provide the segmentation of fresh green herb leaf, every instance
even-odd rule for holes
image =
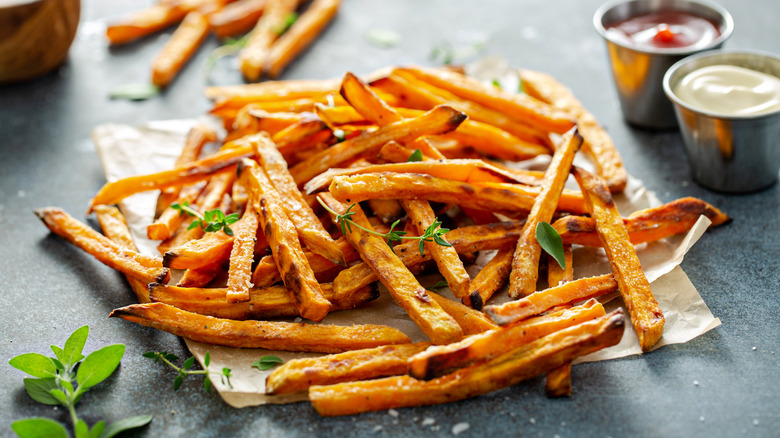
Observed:
[[[204,388],[208,394],[211,390],[213,385],[209,377],[207,375],[204,379]]]
[[[56,377],[57,371],[55,364],[50,358],[37,353],[27,353],[15,357],[8,361],[10,365],[34,377],[45,378],[49,378]]]
[[[407,160],[407,162],[419,162],[423,161],[423,154],[421,150],[420,149],[416,149],[416,150],[412,152]]]
[[[182,384],[183,382],[183,376],[181,375],[179,375],[175,378],[174,383],[174,391],[178,390]]]
[[[221,210],[217,209],[207,211],[202,214],[188,205],[190,204],[186,202],[181,204],[177,203],[171,204],[171,208],[180,212],[180,215],[186,214],[196,218],[187,228],[189,230],[199,227],[207,232],[216,232],[222,230],[229,236],[233,236],[233,230],[228,226],[240,220],[238,213],[233,213],[229,215],[225,215]]]
[[[385,29],[370,29],[364,33],[364,38],[370,43],[375,46],[385,48],[391,48],[400,44],[401,40],[401,35],[394,31]]]
[[[106,425],[105,421],[102,420],[95,423],[89,433],[89,438],[100,438],[101,435],[105,429],[105,425]]]
[[[541,247],[558,262],[559,266],[563,269],[565,268],[565,261],[562,240],[557,231],[547,222],[539,222],[535,231],[537,240]]]
[[[76,438],[89,438],[89,427],[83,419],[78,419],[76,425],[74,429],[75,435]]]
[[[282,21],[273,31],[279,36],[283,34],[296,22],[298,18],[298,14],[295,12],[291,12],[284,17]]]
[[[497,88],[502,89],[501,83],[496,79],[493,79],[492,81],[492,85]]]
[[[127,418],[120,420],[109,425],[102,432],[99,436],[102,438],[111,438],[120,433],[129,430],[141,427],[147,425],[152,419],[152,415],[142,415]]]
[[[210,352],[207,351],[204,358],[204,364],[207,368],[210,364]]]
[[[48,405],[60,405],[59,401],[51,395],[51,391],[57,389],[57,384],[55,378],[39,379],[24,378],[24,386],[27,393],[32,399],[40,403]]]
[[[251,366],[256,368],[261,371],[270,369],[279,364],[283,362],[279,357],[268,355],[270,356],[263,356],[258,360],[254,362]]]
[[[125,346],[121,344],[116,344],[104,347],[90,354],[82,361],[77,373],[77,380],[80,389],[89,388],[101,382],[110,376],[118,366],[125,351]]]
[[[186,370],[187,370],[192,368],[194,364],[195,358],[196,357],[192,356],[183,363],[182,368]]]
[[[43,417],[32,417],[13,422],[11,425],[12,430],[21,438],[69,438],[68,432],[60,423]]]
[[[430,289],[435,290],[441,289],[447,287],[448,287],[448,285],[447,281],[441,280],[434,284]]]
[[[526,93],[522,79],[521,80],[518,76],[518,88],[517,92],[520,93]]]
[[[139,101],[146,100],[158,95],[161,91],[159,87],[149,83],[136,83],[132,84],[127,84],[115,88],[109,92],[109,98],[114,99],[122,99],[134,101]]]
[[[249,33],[239,38],[227,38],[222,46],[218,47],[210,52],[205,63],[204,70],[205,76],[209,76],[210,72],[214,67],[219,59],[236,54],[245,47],[249,39]]]

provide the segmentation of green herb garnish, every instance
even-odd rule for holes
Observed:
[[[447,281],[443,280],[440,280],[429,289],[436,290],[445,288],[449,286]]]
[[[205,375],[203,384],[206,391],[210,392],[213,385],[210,376],[213,374],[219,375],[222,383],[232,387],[230,382],[231,372],[230,368],[224,367],[221,372],[209,370],[210,360],[210,354],[208,351],[204,358],[204,363],[205,369],[201,370],[192,370],[195,361],[195,357],[191,357],[184,362],[181,367],[176,366],[173,362],[179,360],[178,356],[171,353],[163,352],[147,352],[142,355],[148,359],[153,359],[155,363],[161,362],[168,365],[177,371],[178,375],[174,380],[174,390],[179,390],[185,376],[192,375]]]
[[[535,231],[537,240],[541,247],[558,262],[559,266],[563,269],[565,268],[565,260],[562,240],[558,232],[547,222],[538,223]]]
[[[258,361],[253,362],[251,366],[256,368],[261,371],[270,369],[277,365],[283,363],[282,359],[278,357],[269,355],[261,357]]]
[[[493,79],[492,81],[492,85],[497,88],[502,89],[501,83],[497,80],[499,79]]]
[[[211,51],[207,58],[205,65],[205,73],[207,77],[216,64],[218,60],[224,57],[236,54],[245,47],[249,39],[249,33],[239,38],[229,38],[225,39],[224,44]]]
[[[296,22],[298,18],[298,14],[295,12],[291,12],[284,17],[282,21],[273,31],[279,36],[283,34]]]
[[[171,204],[171,208],[180,212],[180,215],[186,214],[196,218],[187,229],[192,229],[199,227],[207,232],[214,232],[222,230],[229,236],[233,236],[233,230],[228,226],[240,220],[238,213],[233,213],[229,215],[225,215],[220,209],[216,209],[207,211],[202,215],[196,210],[189,206],[187,201],[182,204],[176,203]]]
[[[75,406],[89,389],[108,378],[118,366],[125,351],[125,346],[121,344],[109,345],[93,352],[85,357],[82,353],[89,331],[89,326],[83,326],[72,333],[62,348],[51,345],[55,357],[49,357],[36,353],[29,353],[16,356],[9,361],[10,365],[36,378],[25,378],[24,383],[26,392],[37,402],[53,406],[60,405],[65,407],[68,411],[74,434],[78,438],[109,438],[123,431],[143,426],[151,422],[152,416],[146,415],[128,418],[106,426],[105,420],[97,422],[90,429],[85,421],[77,416]],[[33,417],[15,421],[10,426],[19,437],[69,437],[68,432],[61,423],[42,417]]]
[[[394,31],[383,29],[372,29],[364,32],[364,38],[373,45],[384,48],[390,48],[399,45],[401,38],[400,34]]]
[[[408,240],[418,240],[420,255],[424,256],[424,242],[434,242],[442,246],[450,247],[452,245],[445,240],[442,236],[451,230],[444,228],[440,228],[442,222],[435,218],[432,224],[427,227],[422,236],[406,236],[407,232],[394,229],[400,224],[400,219],[393,222],[389,231],[383,234],[363,227],[351,220],[351,218],[356,212],[350,210],[356,206],[353,202],[343,214],[339,214],[330,208],[318,197],[317,200],[325,209],[336,217],[336,222],[341,227],[342,234],[346,235],[348,230],[352,233],[352,225],[364,231],[377,236],[382,237],[392,249],[392,242],[400,242],[405,239]]]
[[[150,83],[137,83],[133,84],[127,84],[119,86],[110,91],[108,96],[112,99],[122,99],[134,101],[140,101],[149,99],[160,94],[161,90],[160,88]]]
[[[407,160],[407,162],[419,162],[423,161],[423,155],[421,149],[417,149],[413,152],[412,152]]]

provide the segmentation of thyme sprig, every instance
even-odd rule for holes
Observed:
[[[173,368],[178,374],[174,381],[174,390],[179,390],[185,376],[192,375],[205,375],[204,384],[205,391],[210,392],[213,385],[210,376],[213,374],[219,375],[222,382],[232,387],[230,381],[231,371],[228,367],[223,368],[221,372],[213,371],[209,369],[210,361],[210,355],[208,351],[204,358],[204,363],[205,369],[201,370],[192,370],[195,360],[194,356],[186,360],[181,367],[176,366],[173,362],[179,360],[178,356],[171,353],[163,352],[155,352],[151,351],[143,354],[144,357],[154,360],[155,363],[161,362]]]
[[[170,204],[172,209],[180,211],[180,215],[186,214],[195,218],[188,228],[188,230],[200,227],[207,232],[214,232],[222,230],[229,236],[233,236],[233,230],[228,226],[240,220],[238,213],[234,213],[226,215],[220,209],[216,209],[207,211],[202,215],[196,210],[190,207],[188,201],[181,204],[177,203]]]

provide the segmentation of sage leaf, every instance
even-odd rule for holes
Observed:
[[[104,347],[91,353],[82,361],[77,373],[77,381],[79,385],[79,391],[93,386],[101,382],[111,375],[120,363],[125,351],[125,346],[120,344],[115,344]]]
[[[562,270],[565,268],[565,264],[564,251],[561,237],[555,229],[547,222],[538,223],[535,231],[537,241],[543,249],[557,261]]]
[[[10,365],[34,377],[45,378],[49,378],[56,377],[57,371],[55,365],[50,358],[38,353],[27,353],[15,357],[8,361]]]
[[[103,431],[99,436],[101,438],[111,438],[124,431],[141,427],[147,425],[152,419],[152,415],[140,415],[142,416],[129,417],[110,424]]]
[[[52,390],[57,389],[57,385],[55,379],[51,378],[41,379],[36,379],[26,378],[24,381],[24,386],[27,393],[32,399],[40,403],[48,405],[59,405],[60,403],[55,397],[50,394]]]
[[[50,419],[41,417],[33,417],[16,421],[11,424],[12,430],[21,438],[68,438],[69,436],[65,428],[59,423]]]

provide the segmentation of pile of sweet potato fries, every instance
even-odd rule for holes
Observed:
[[[107,27],[106,36],[112,45],[126,44],[174,25],[179,25],[152,63],[152,83],[161,88],[168,86],[201,45],[211,31],[219,38],[235,37],[250,31],[246,43],[239,55],[240,66],[243,76],[250,81],[258,81],[265,71],[270,78],[276,78],[302,51],[306,49],[334,18],[340,5],[340,0],[313,0],[299,17],[296,11],[304,2],[300,0],[159,0],[156,4],[118,20]]]
[[[663,333],[664,318],[640,265],[633,245],[685,232],[704,214],[717,226],[730,218],[701,199],[684,198],[621,218],[611,197],[625,188],[627,175],[609,136],[566,88],[544,73],[521,71],[525,94],[514,94],[472,79],[452,69],[393,68],[366,82],[349,72],[340,80],[286,81],[207,89],[207,95],[215,101],[212,113],[222,119],[228,132],[223,139],[205,125],[192,128],[174,169],[108,182],[91,201],[105,237],[54,207],[35,211],[50,229],[127,276],[141,303],[115,310],[112,315],[202,342],[235,347],[332,353],[326,356],[290,361],[271,373],[266,384],[268,395],[305,391],[321,415],[336,415],[452,401],[480,395],[546,373],[549,396],[571,394],[570,366],[573,359],[620,342],[627,316],[638,334],[643,351],[651,348]],[[377,281],[431,341],[412,344],[403,332],[381,325],[342,326],[277,321],[298,316],[318,323],[330,312],[360,307],[378,296]],[[116,204],[133,193],[160,190],[155,221],[148,228],[149,238],[160,240],[160,258],[138,254]],[[612,273],[573,280],[572,245],[604,247]],[[565,264],[543,255],[535,230],[546,221],[561,237]],[[434,267],[441,273],[458,302],[425,289],[415,275]],[[510,163],[540,155],[553,156],[545,172],[519,170]],[[629,311],[607,313],[595,297],[619,291]],[[479,251],[496,253],[473,279],[465,270]],[[571,165],[578,150],[593,162],[596,174]],[[491,297],[506,285],[511,302],[490,306]],[[184,271],[177,284],[169,284],[171,269]],[[563,188],[572,173],[581,191]],[[210,154],[204,146],[217,142],[219,149]]]

